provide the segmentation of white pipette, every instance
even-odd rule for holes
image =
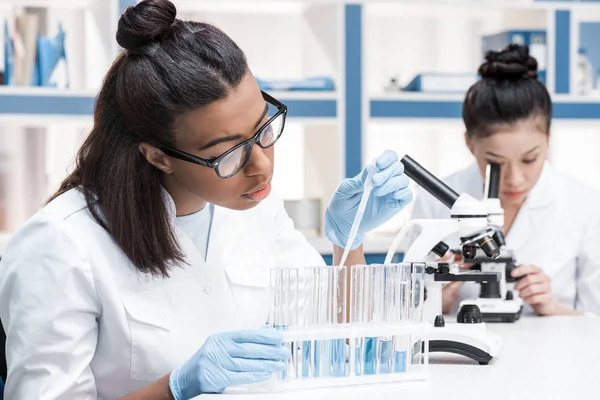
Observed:
[[[368,166],[368,172],[367,177],[365,181],[365,185],[358,209],[352,224],[348,241],[346,245],[339,265],[343,266],[346,260],[349,253],[351,247],[356,237],[358,229],[362,220],[363,215],[372,189],[372,177],[374,173],[377,169],[375,165],[375,161],[373,161],[373,164]]]

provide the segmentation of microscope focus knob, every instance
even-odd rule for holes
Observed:
[[[506,296],[506,300],[514,300],[514,296],[512,291],[508,290],[510,291],[507,291]]]
[[[483,319],[482,314],[478,306],[473,304],[464,304],[460,309],[457,315],[457,323],[482,323]]]
[[[437,315],[434,321],[434,327],[445,327],[445,320],[443,316],[444,315]]]

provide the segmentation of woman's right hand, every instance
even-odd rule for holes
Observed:
[[[186,400],[205,393],[220,393],[230,386],[261,382],[268,379],[273,373],[283,371],[290,354],[289,350],[282,346],[282,334],[272,329],[259,329],[220,333],[211,335],[200,349],[185,363],[174,370],[171,374],[169,380],[169,386],[175,400]]]

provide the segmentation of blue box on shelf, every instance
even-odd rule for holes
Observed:
[[[268,80],[256,78],[260,88],[267,91],[272,90],[295,91],[331,91],[335,90],[335,86],[333,78],[329,77],[312,77],[301,80]]]
[[[482,39],[482,49],[484,54],[488,51],[497,51],[501,50],[510,44],[521,44],[529,46],[530,51],[530,55],[536,59],[538,63],[538,77],[541,82],[546,83],[547,55],[547,46],[546,31],[542,30],[510,30],[491,35],[484,36]]]
[[[471,73],[420,73],[401,90],[407,92],[420,92],[446,94],[464,94],[478,79],[477,74]]]

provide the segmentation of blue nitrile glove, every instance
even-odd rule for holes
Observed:
[[[412,201],[412,192],[408,186],[409,182],[408,178],[404,173],[404,165],[399,161],[397,153],[388,150],[378,157],[375,164],[377,169],[372,177],[373,188],[369,199],[355,240],[352,245],[351,249],[356,249],[362,244],[365,233],[371,231],[389,220]],[[355,177],[343,180],[338,187],[329,204],[325,216],[325,234],[332,243],[342,248],[346,246],[353,221],[359,205],[364,188],[370,165]]]
[[[271,377],[272,373],[283,371],[290,354],[289,350],[282,346],[282,334],[272,329],[257,329],[220,333],[211,335],[197,353],[171,373],[169,381],[170,390],[176,400],[186,400],[205,393],[220,393],[230,386],[261,382]]]

